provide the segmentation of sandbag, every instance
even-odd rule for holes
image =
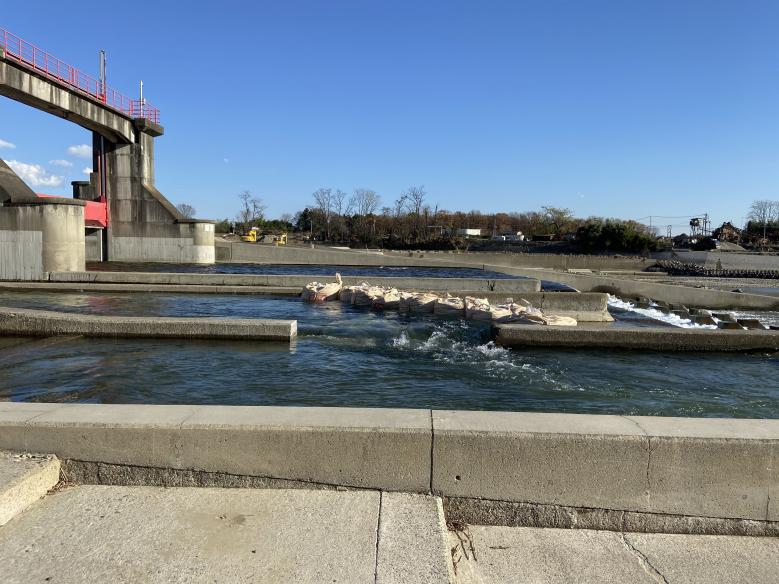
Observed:
[[[433,312],[435,303],[439,299],[438,295],[431,293],[415,293],[407,299],[408,307],[408,311],[411,313],[429,313]]]
[[[486,298],[478,298],[467,296],[465,299],[465,316],[467,320],[487,321],[491,321],[492,317],[491,308],[489,302]]]
[[[398,310],[400,302],[401,296],[400,292],[394,288],[382,288],[380,293],[373,298],[372,307],[377,310]]]
[[[443,298],[438,298],[435,303],[433,311],[436,315],[447,316],[456,316],[465,317],[465,303],[463,299],[451,296],[448,294]]]

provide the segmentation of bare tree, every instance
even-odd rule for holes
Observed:
[[[196,213],[196,209],[192,206],[186,203],[181,203],[176,206],[176,208],[185,218],[189,219],[194,218]]]
[[[263,223],[264,217],[264,212],[266,208],[261,199],[252,196],[251,191],[245,190],[238,195],[241,202],[241,207],[236,218],[236,222],[245,230],[254,225]]]
[[[354,190],[349,202],[349,210],[356,215],[360,230],[363,242],[367,242],[368,238],[368,225],[372,227],[373,238],[375,238],[375,215],[380,203],[380,197],[376,192],[370,189],[360,188]]]
[[[414,225],[414,237],[419,240],[421,217],[421,212],[426,194],[424,186],[411,186],[402,195],[406,200],[408,206],[409,212],[413,214],[415,218]]]
[[[763,240],[765,241],[766,237],[767,225],[779,219],[779,201],[765,200],[757,200],[752,203],[748,217],[751,220],[763,225]]]
[[[334,204],[335,202],[332,189],[328,188],[320,188],[312,194],[317,208],[325,225],[325,239],[330,241],[330,226],[334,212]]]

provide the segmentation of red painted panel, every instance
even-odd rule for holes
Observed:
[[[100,228],[106,228],[108,225],[107,203],[103,201],[85,201],[86,204],[84,208],[85,226]],[[37,193],[37,196],[47,198],[67,198],[59,196]]]

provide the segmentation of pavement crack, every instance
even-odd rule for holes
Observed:
[[[431,439],[430,448],[430,462],[429,485],[429,492],[432,496],[433,492],[433,476],[434,454],[435,432],[435,428],[433,414],[433,410],[430,410]]]
[[[773,476],[773,466],[769,466],[768,470],[769,474],[767,488],[766,514],[765,521],[771,521],[770,515],[770,511],[771,507],[770,508],[771,496],[771,484]]]
[[[651,576],[655,578],[657,582],[661,582],[665,584],[670,584],[668,579],[650,562],[646,555],[633,545],[626,537],[624,533],[620,532],[619,535],[623,544],[632,554],[636,556],[643,569]]]
[[[378,582],[379,564],[380,531],[381,529],[381,518],[383,503],[383,492],[379,490],[379,501],[377,517],[376,532],[375,562],[374,571],[374,584]]]

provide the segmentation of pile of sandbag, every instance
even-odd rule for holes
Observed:
[[[344,286],[340,274],[336,274],[337,283],[323,284],[313,282],[306,285],[303,290],[302,297],[305,301],[316,302],[338,300],[346,304],[370,307],[376,310],[398,310],[402,313],[432,313],[442,316],[457,316],[472,320],[487,322],[539,324],[561,326],[576,326],[577,322],[574,318],[545,313],[524,300],[517,302],[510,298],[497,305],[490,304],[489,299],[466,296],[464,299],[447,294],[443,296],[430,292],[399,291],[398,289],[372,285],[366,282],[355,285]]]

